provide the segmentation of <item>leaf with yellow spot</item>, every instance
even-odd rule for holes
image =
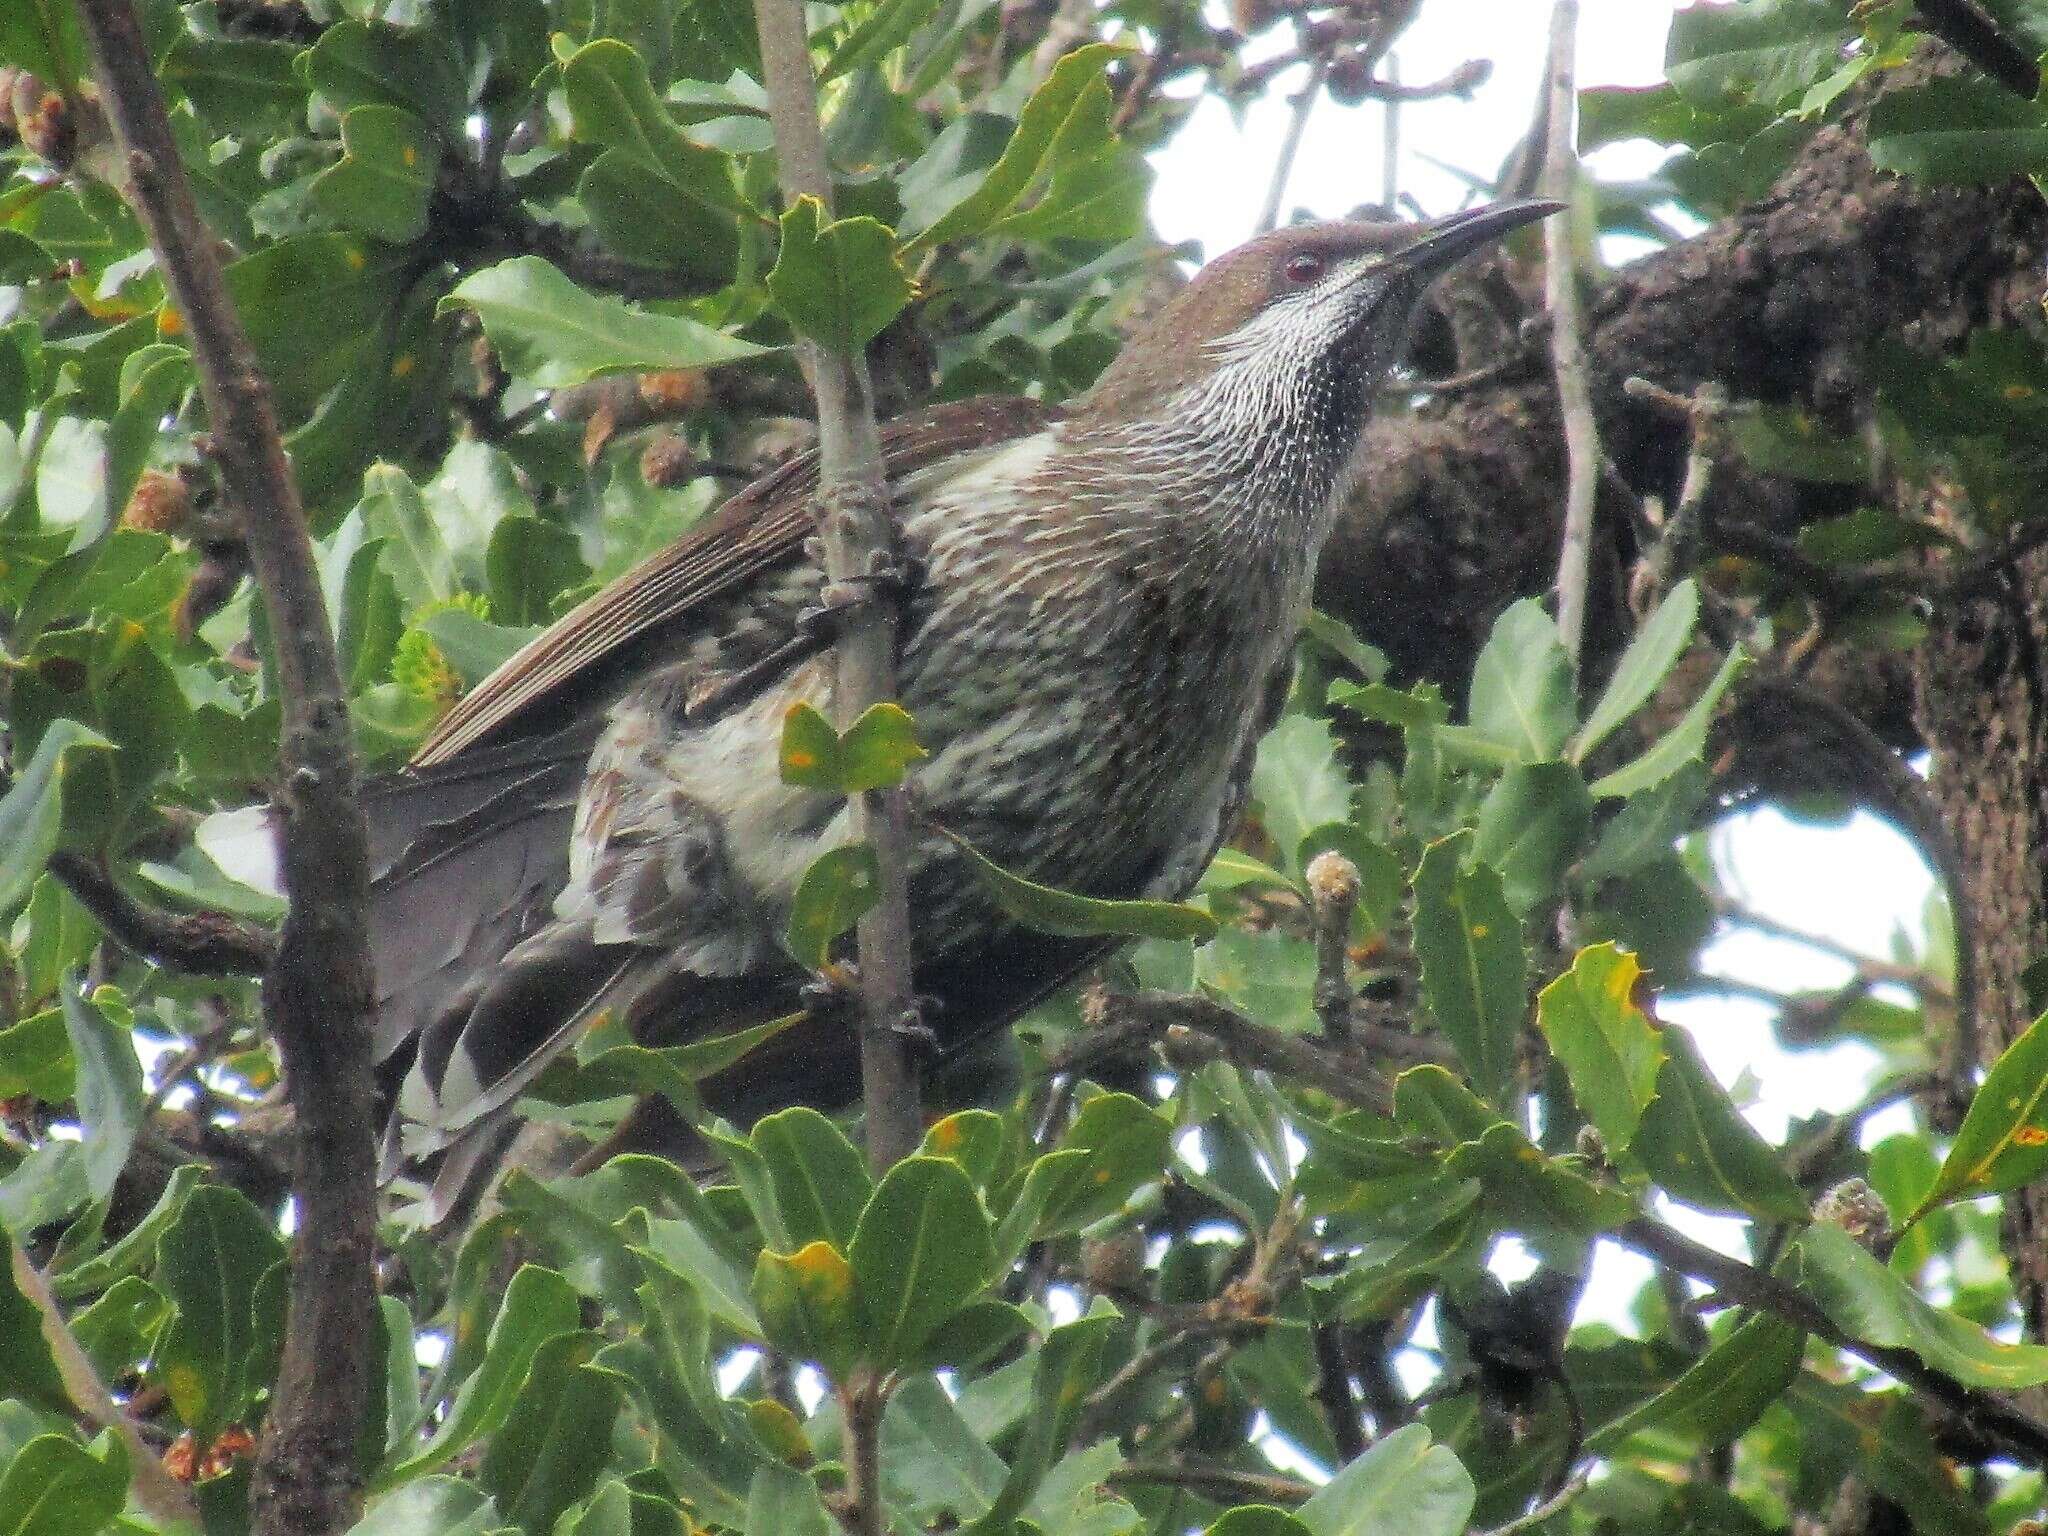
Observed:
[[[787,1255],[765,1248],[757,1258],[750,1291],[768,1341],[793,1358],[816,1363],[836,1380],[843,1378],[859,1350],[859,1320],[855,1307],[853,1271],[844,1253],[820,1238]]]
[[[2009,1045],[1990,1069],[1974,1097],[1932,1187],[1910,1215],[1909,1225],[1953,1199],[2007,1191],[2033,1181],[2048,1169],[2048,1014],[2043,1014]]]
[[[1636,1003],[1635,992],[1644,972],[1635,956],[1609,942],[1580,951],[1571,969],[1539,993],[1537,1022],[1552,1051],[1564,1068],[1575,1098],[1613,1156],[1626,1152],[1656,1091],[1658,1075],[1666,1055],[1659,1030]]]

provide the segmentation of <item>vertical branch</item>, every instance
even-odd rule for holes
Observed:
[[[1380,205],[1392,217],[1399,195],[1400,130],[1400,114],[1402,99],[1399,92],[1400,72],[1398,57],[1390,52],[1386,59],[1384,79],[1394,88],[1382,102],[1383,130],[1381,170]]]
[[[1583,340],[1574,243],[1575,222],[1570,216],[1546,221],[1546,303],[1550,315],[1551,349],[1567,449],[1567,496],[1556,587],[1558,627],[1576,668],[1582,647],[1591,554],[1592,525],[1600,455]],[[1578,0],[1556,0],[1551,25],[1545,92],[1546,143],[1541,184],[1545,195],[1570,202],[1576,180],[1574,55],[1578,14]]]
[[[855,833],[874,847],[880,870],[881,901],[857,928],[861,997],[861,1058],[870,1163],[880,1172],[916,1148],[920,1135],[917,1076],[902,1026],[911,1008],[911,944],[907,899],[907,808],[902,790],[860,794],[853,803]],[[839,355],[807,340],[798,341],[798,356],[819,408],[821,530],[829,582],[860,582],[886,571],[893,559],[893,526],[866,359]],[[809,195],[831,210],[831,186],[817,109],[802,0],[754,0],[782,188],[788,203]],[[872,704],[895,698],[896,615],[892,604],[875,600],[855,608],[839,645],[834,703],[842,728]]]
[[[1322,92],[1329,67],[1329,54],[1325,52],[1316,56],[1312,62],[1308,79],[1300,94],[1293,98],[1293,113],[1279,152],[1255,232],[1264,234],[1278,226],[1281,205],[1304,134],[1309,116]]]
[[[273,639],[282,705],[279,797],[289,912],[263,993],[268,1023],[283,1056],[298,1132],[293,1188],[297,1215],[286,1344],[256,1467],[253,1494],[255,1529],[267,1536],[304,1536],[347,1528],[361,1504],[356,1450],[375,1350],[374,1265],[375,1196],[369,1033],[371,977],[366,934],[367,846],[345,696],[302,508],[288,468],[267,383],[230,300],[211,234],[199,218],[130,0],[78,0],[102,101],[118,135],[129,200],[140,218],[192,350],[223,490],[245,540]]]

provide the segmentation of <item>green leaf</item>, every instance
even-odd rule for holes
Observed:
[[[1696,582],[1686,577],[1661,600],[1632,639],[1586,721],[1571,744],[1572,761],[1583,762],[1586,756],[1651,698],[1688,646],[1697,623],[1699,600]]]
[[[1145,938],[1205,940],[1215,935],[1219,926],[1211,915],[1186,904],[1154,901],[1109,901],[1045,887],[1008,871],[990,861],[963,838],[943,828],[935,829],[962,854],[982,887],[1004,913],[1016,921],[1041,932],[1070,936],[1108,935]]]
[[[1352,784],[1338,762],[1336,740],[1327,722],[1304,714],[1285,717],[1259,744],[1250,787],[1260,808],[1261,823],[1280,851],[1281,861],[1290,873],[1300,874],[1302,842],[1312,831],[1327,824],[1348,821],[1351,814]]]
[[[1360,686],[1334,685],[1327,696],[1330,704],[1405,730],[1445,724],[1449,717],[1449,710],[1436,684],[1424,682],[1408,690],[1400,690],[1383,683],[1372,683]]]
[[[157,1341],[153,1367],[181,1420],[201,1443],[208,1443],[225,1424],[242,1417],[257,1390],[268,1382],[272,1362],[263,1356],[279,1342],[268,1335],[272,1320],[262,1317],[259,1291],[264,1278],[285,1261],[285,1248],[266,1216],[238,1191],[217,1184],[196,1189],[159,1240],[155,1281],[177,1309]]]
[[[424,123],[410,112],[397,106],[367,105],[348,110],[341,123],[343,158],[313,179],[307,195],[339,225],[396,245],[415,241],[426,231],[429,205],[439,171],[440,148]]]
[[[407,252],[366,245],[358,234],[335,232],[284,239],[233,262],[226,274],[230,294],[275,394],[280,417],[288,427],[306,420],[330,389],[367,367],[408,279]],[[173,340],[183,333],[183,318],[167,307],[157,315],[158,335]]]
[[[1661,1187],[1683,1201],[1709,1210],[1752,1215],[1768,1220],[1803,1221],[1809,1216],[1806,1200],[1771,1148],[1745,1120],[1700,1059],[1690,1036],[1682,1029],[1669,1026],[1660,1032],[1667,1055],[1658,1075],[1657,1096],[1644,1111],[1632,1144],[1635,1153]]]
[[[666,185],[672,192],[705,209],[729,216],[744,207],[735,187],[729,157],[692,141],[677,125],[653,88],[644,59],[632,48],[614,39],[599,39],[576,51],[562,67],[562,82],[577,138],[600,144]]]
[[[1553,620],[1534,599],[1524,599],[1510,606],[1495,624],[1476,662],[1467,717],[1473,731],[1512,753],[1517,760],[1531,762],[1557,757],[1576,724],[1572,666]]]
[[[0,799],[0,915],[10,914],[24,903],[58,843],[63,819],[62,790],[67,754],[78,749],[111,750],[111,741],[75,721],[59,718],[45,730],[30,759]]]
[[[560,1515],[591,1491],[610,1454],[613,1429],[624,1391],[616,1373],[590,1363],[603,1339],[593,1332],[575,1331],[548,1338],[535,1353],[525,1381],[501,1427],[492,1434],[478,1471],[478,1480],[511,1522],[530,1536],[550,1536]]]
[[[1985,184],[2048,169],[2048,118],[2038,101],[2030,102],[1985,79],[1967,75],[1934,81],[1916,88],[1885,91],[1872,103],[1867,129],[1869,154],[1876,167],[1937,184]]]
[[[1671,730],[1640,757],[1600,779],[1591,786],[1592,793],[1599,798],[1624,798],[1658,785],[1688,764],[1703,760],[1708,731],[1723,694],[1751,662],[1748,653],[1738,644],[1729,654],[1705,690]]]
[[[65,1435],[44,1434],[27,1441],[0,1473],[0,1536],[89,1536],[104,1529],[121,1512],[127,1496],[126,1467],[116,1462],[102,1462]]]
[[[1967,1385],[2011,1392],[2048,1383],[2048,1345],[2004,1343],[1958,1313],[1929,1304],[1839,1227],[1818,1223],[1802,1233],[1794,1243],[1802,1289],[1814,1297],[1831,1321],[1852,1337],[1873,1344],[1910,1350],[1929,1366]]]
[[[1473,1481],[1455,1454],[1433,1443],[1426,1427],[1412,1423],[1383,1436],[1295,1511],[1297,1520],[1315,1536],[1457,1536],[1464,1531],[1477,1495]]]
[[[1061,1138],[1053,1158],[1041,1160],[1025,1175],[1028,1184],[1041,1166],[1047,1170],[1032,1198],[1037,1214],[1030,1231],[1036,1241],[1079,1229],[1118,1211],[1137,1189],[1160,1178],[1171,1156],[1172,1123],[1135,1097],[1120,1093],[1102,1093],[1088,1099]],[[1077,1159],[1058,1158],[1056,1153],[1082,1153]]]
[[[1749,465],[1767,474],[1820,483],[1851,484],[1867,483],[1870,475],[1869,452],[1861,441],[1828,433],[1809,413],[1798,407],[1765,406],[1730,423],[1730,437]]]
[[[948,1158],[959,1164],[978,1188],[984,1186],[993,1176],[1003,1149],[1005,1130],[1001,1116],[985,1110],[969,1109],[956,1111],[933,1122],[927,1131],[919,1150],[925,1155]]]
[[[1516,913],[1526,914],[1562,896],[1564,877],[1583,847],[1592,822],[1593,801],[1577,768],[1567,761],[1517,764],[1506,769],[1481,804],[1475,827],[1474,860],[1499,872],[1506,900]]]
[[[784,941],[793,958],[813,972],[825,966],[833,941],[849,930],[880,901],[880,872],[874,848],[864,843],[832,849],[816,858],[805,871],[793,898]]]
[[[1195,981],[1200,987],[1221,995],[1261,1025],[1291,1033],[1309,1033],[1319,1027],[1314,1007],[1316,963],[1313,943],[1278,929],[1256,932],[1234,925],[1224,927],[1195,953]]]
[[[976,1296],[996,1276],[996,1260],[988,1218],[964,1172],[951,1160],[916,1156],[899,1161],[883,1178],[860,1217],[849,1251],[863,1326],[862,1353],[870,1363],[887,1370],[918,1348],[940,1325]]]
[[[1415,876],[1414,948],[1421,963],[1424,999],[1483,1096],[1501,1103],[1514,1079],[1517,1046],[1526,1008],[1526,963],[1519,921],[1507,903],[1499,874],[1485,864],[1460,867],[1473,836],[1463,832],[1428,845]]]
[[[930,20],[939,9],[939,0],[884,0],[852,28],[836,47],[819,73],[820,85],[877,62],[904,42],[920,27]]]
[[[1139,234],[1144,229],[1144,211],[1152,173],[1142,154],[1116,136],[1112,121],[1114,102],[1107,80],[1098,76],[1085,84],[1056,132],[1044,160],[1047,171],[1045,190],[1028,209],[1012,212],[990,226],[989,234],[1042,241],[1060,240],[1115,241]]]
[[[177,1220],[190,1196],[200,1184],[204,1172],[197,1164],[183,1164],[174,1169],[153,1207],[129,1230],[101,1252],[67,1266],[51,1276],[51,1289],[60,1299],[72,1300],[105,1290],[120,1279],[150,1264],[162,1233]]]
[[[1495,1226],[1500,1229],[1517,1231],[1539,1244],[1580,1245],[1598,1233],[1616,1228],[1636,1214],[1634,1200],[1618,1189],[1597,1185],[1574,1169],[1566,1159],[1547,1157],[1516,1127],[1504,1122],[1490,1126],[1478,1139],[1456,1146],[1443,1163],[1444,1172],[1454,1178],[1474,1180],[1484,1191]]]
[[[1635,1433],[1652,1429],[1677,1431],[1708,1449],[1728,1444],[1749,1429],[1781,1396],[1799,1373],[1805,1342],[1804,1332],[1774,1316],[1758,1315],[1745,1319],[1663,1391],[1594,1433],[1587,1448],[1599,1453],[1614,1453]]]
[[[871,1343],[863,1334],[855,1298],[853,1270],[847,1258],[831,1243],[819,1238],[786,1255],[766,1248],[757,1257],[750,1292],[769,1343],[794,1358],[817,1363],[831,1378],[842,1381],[859,1353]]]
[[[885,701],[869,706],[838,739],[837,788],[848,794],[900,785],[911,764],[929,755],[918,741],[912,717],[897,703]]]
[[[379,1296],[379,1309],[384,1339],[383,1397],[385,1418],[383,1455],[399,1454],[418,1427],[423,1413],[416,1332],[410,1308],[402,1297]]]
[[[497,1536],[503,1525],[491,1500],[469,1480],[431,1475],[415,1480],[372,1500],[363,1519],[350,1529],[346,1536]]]
[[[1055,1459],[1066,1450],[1088,1394],[1100,1380],[1104,1345],[1121,1315],[1098,1297],[1087,1316],[1052,1330],[1030,1360],[1030,1401],[1022,1417],[1022,1433],[1010,1456],[1010,1472],[995,1503],[985,1516],[968,1529],[970,1536],[1006,1536],[1037,1490]]]
[[[1731,102],[1775,107],[1834,69],[1852,33],[1840,9],[1828,0],[1754,0],[1739,6],[1698,6],[1675,16],[1667,44],[1666,66],[1669,80],[1687,100],[1707,108]]]
[[[1431,1063],[1402,1072],[1396,1080],[1394,1109],[1397,1122],[1408,1133],[1446,1148],[1481,1139],[1493,1126],[1507,1123],[1495,1108],[1484,1101],[1448,1070]]]
[[[1033,185],[1048,172],[1056,140],[1071,117],[1091,122],[1096,106],[1088,98],[1090,85],[1099,85],[1109,64],[1126,51],[1122,44],[1088,44],[1063,56],[1029,99],[1000,158],[979,179],[959,188],[959,196],[941,211],[930,212],[925,226],[903,249],[909,259],[938,244],[970,238],[981,233],[1012,211]]]
[[[894,232],[871,217],[857,216],[826,223],[819,200],[803,196],[783,214],[777,260],[766,281],[777,308],[797,331],[840,355],[855,355],[903,310],[912,296],[913,286],[897,252]]]
[[[798,1247],[822,1238],[844,1251],[851,1242],[862,1211],[874,1188],[862,1155],[838,1126],[814,1109],[798,1106],[771,1115],[756,1123],[750,1138],[772,1181],[776,1203],[788,1241]]]
[[[485,559],[492,615],[509,626],[543,624],[554,618],[557,599],[589,578],[590,570],[582,558],[577,539],[569,529],[521,512],[501,518],[492,530]]]
[[[1656,786],[1633,794],[1619,807],[1579,866],[1580,878],[1594,884],[1619,876],[1635,874],[1647,866],[1670,858],[1675,844],[1690,829],[1706,792],[1708,775],[1702,762],[1688,763]]]
[[[1208,1527],[1205,1536],[1315,1536],[1311,1529],[1291,1514],[1274,1506],[1260,1505],[1247,1505],[1231,1509]]]
[[[779,748],[779,771],[783,783],[801,787],[836,790],[839,778],[839,736],[825,716],[808,702],[798,701],[786,710]]]
[[[930,1375],[907,1378],[889,1400],[882,1428],[883,1454],[920,1529],[929,1529],[948,1517],[956,1527],[985,1513],[999,1495],[1007,1473],[1006,1465],[970,1423],[947,1391]]]
[[[0,62],[11,63],[36,76],[63,96],[74,96],[80,79],[87,73],[87,58],[74,7],[59,0],[19,0],[0,10]]]
[[[1960,1197],[2005,1192],[2035,1181],[2048,1166],[2048,1014],[2038,1018],[2002,1052],[1975,1093],[1934,1183],[1913,1210],[1907,1224],[1916,1223],[1936,1208]]]
[[[475,312],[508,371],[544,388],[564,388],[603,373],[707,368],[776,350],[730,336],[683,316],[637,311],[617,300],[592,296],[539,257],[521,255],[471,274],[441,301],[441,310],[465,306]]]
[[[83,1166],[93,1199],[104,1198],[113,1191],[144,1118],[145,1090],[140,1060],[128,1024],[110,1019],[101,1005],[103,998],[119,999],[112,988],[101,989],[88,1003],[68,981],[59,987],[59,998],[75,1068],[75,1092],[83,1145]]]
[[[19,1398],[55,1413],[70,1416],[75,1410],[45,1333],[41,1314],[21,1287],[31,1260],[21,1248],[0,1238],[9,1262],[0,1269],[0,1398]]]
[[[562,1275],[535,1265],[523,1265],[508,1284],[476,1371],[463,1382],[449,1411],[427,1445],[415,1455],[380,1473],[375,1486],[388,1489],[436,1468],[478,1440],[494,1434],[510,1414],[542,1344],[576,1329],[580,1319],[578,1295]]]
[[[772,1463],[755,1470],[749,1491],[745,1527],[748,1532],[773,1533],[777,1536],[831,1536],[839,1529],[825,1507],[812,1478],[790,1466]]]
[[[301,48],[294,43],[250,38],[203,37],[189,32],[180,36],[163,62],[161,76],[166,85],[183,93],[206,124],[224,133],[282,136],[305,109],[308,91],[293,67]]]
[[[1538,1022],[1551,1050],[1564,1067],[1580,1107],[1615,1156],[1627,1150],[1654,1095],[1665,1055],[1661,1035],[1634,999],[1644,974],[1636,957],[1607,942],[1580,951],[1571,969],[1538,994]]]
[[[123,363],[119,391],[119,405],[108,429],[105,480],[106,513],[109,527],[122,515],[151,449],[162,435],[162,423],[194,381],[189,354],[183,347],[154,345],[140,348]]]
[[[405,28],[374,21],[346,20],[327,28],[302,61],[307,81],[339,112],[366,105],[394,107],[421,115],[451,142],[459,139],[468,101],[460,65],[444,29],[424,27]]]
[[[0,1099],[28,1094],[49,1105],[62,1105],[71,1099],[75,1084],[74,1066],[61,1009],[48,1008],[0,1032]]]

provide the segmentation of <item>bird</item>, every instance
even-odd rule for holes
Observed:
[[[1116,941],[1033,931],[996,909],[947,833],[1024,878],[1098,898],[1175,900],[1189,894],[1243,809],[1256,743],[1279,716],[1322,545],[1358,477],[1358,440],[1430,283],[1461,259],[1563,205],[1529,199],[1412,223],[1347,220],[1289,225],[1213,259],[1131,337],[1091,388],[1061,406],[1018,397],[947,402],[882,424],[881,443],[901,564],[886,599],[898,605],[898,693],[927,751],[907,780],[919,813],[908,852],[915,972],[934,1059],[954,1061],[1104,957]],[[365,787],[372,842],[373,1047],[387,1103],[384,1168],[423,1187],[427,1220],[443,1220],[508,1144],[520,1095],[582,1034],[606,1022],[653,1046],[705,1039],[795,1013],[799,1019],[699,1085],[705,1107],[738,1123],[795,1103],[842,1109],[860,1097],[857,1033],[841,1010],[807,1004],[809,975],[779,942],[797,884],[814,860],[852,836],[843,798],[782,782],[775,764],[785,716],[803,702],[831,713],[833,669],[816,534],[816,453],[790,459],[549,627],[451,707],[404,768]]]

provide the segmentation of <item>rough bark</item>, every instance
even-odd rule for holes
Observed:
[[[1862,147],[1862,110],[1813,136],[1768,196],[1699,236],[1623,268],[1591,300],[1587,338],[1602,445],[1634,492],[1675,497],[1686,453],[1683,424],[1620,391],[1632,373],[1682,393],[1712,379],[1736,398],[1800,404],[1847,425],[1868,399],[1858,357],[1869,340],[1888,336],[1935,353],[1951,350],[1976,326],[2039,324],[2040,269],[2048,243],[2048,209],[2021,181],[1990,188],[1935,188],[1877,171]],[[1352,622],[1387,652],[1398,674],[1461,684],[1495,616],[1514,598],[1545,589],[1555,567],[1564,470],[1554,389],[1542,364],[1542,337],[1512,339],[1501,358],[1460,355],[1446,372],[1494,362],[1500,376],[1403,417],[1381,413],[1363,445],[1369,471],[1360,495],[1325,554],[1317,593],[1322,606]],[[1855,504],[1840,487],[1792,485],[1735,468],[1718,473],[1707,511],[1709,549],[1727,547],[1717,535],[1736,524],[1781,534]],[[1616,577],[1636,552],[1619,497],[1602,495],[1595,569],[1608,574],[1589,611],[1588,656],[1611,654],[1624,633]],[[1853,668],[1860,713],[1897,745],[1912,740],[1907,669],[1878,662],[1875,677]],[[1902,86],[1960,66],[1928,45],[1928,60],[1893,73]],[[1473,277],[1497,302],[1515,286],[1495,267]],[[1471,337],[1469,284],[1453,322],[1461,340]],[[1508,313],[1496,333],[1511,337],[1517,316]]]

